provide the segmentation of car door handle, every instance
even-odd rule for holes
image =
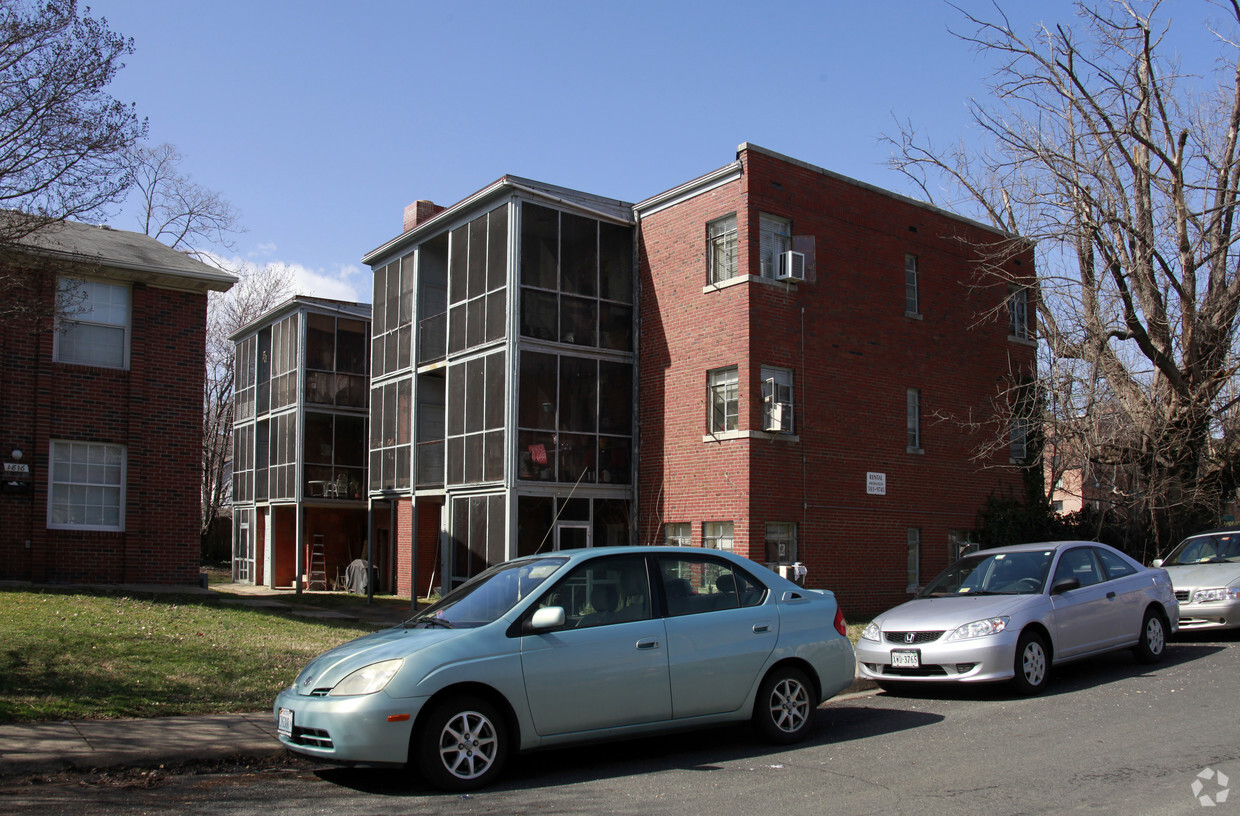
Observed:
[[[765,633],[770,631],[770,624],[765,622],[754,624],[753,629],[754,633],[759,634]]]
[[[646,650],[657,649],[659,646],[659,641],[656,639],[646,639],[637,641],[636,648],[639,650]]]
[[[1109,591],[1106,595],[1107,599],[1112,600],[1116,599],[1116,593],[1113,591]]]

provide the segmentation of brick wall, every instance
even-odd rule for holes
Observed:
[[[126,371],[53,363],[53,332],[34,332],[31,324],[12,321],[3,327],[3,371],[0,410],[6,435],[4,457],[13,445],[22,447],[33,470],[33,491],[25,495],[0,495],[0,578],[54,582],[123,582],[196,584],[200,565],[200,466],[206,294],[168,290],[135,284],[132,291],[131,365]],[[125,532],[118,533],[51,530],[46,528],[50,445],[53,439],[112,443],[126,446]]]
[[[701,543],[703,521],[733,520],[736,551],[763,562],[766,522],[796,522],[800,558],[809,568],[808,584],[836,590],[848,615],[875,612],[906,599],[907,527],[920,528],[922,545],[921,581],[927,580],[948,562],[948,530],[973,530],[979,508],[991,492],[1019,489],[1020,475],[1003,454],[976,462],[978,448],[997,432],[996,426],[968,426],[966,420],[993,417],[993,403],[1013,369],[1032,370],[1033,346],[1009,340],[1005,313],[1006,281],[979,278],[975,244],[996,241],[996,234],[941,213],[760,151],[742,151],[742,178],[641,219],[641,288],[639,536],[644,544],[657,541],[664,522],[691,522],[695,543]],[[790,218],[796,236],[815,236],[815,264],[805,284],[753,281],[703,292],[706,281],[706,222],[736,212],[740,257],[750,270],[758,270],[758,212]],[[707,370],[736,364],[740,380],[740,430],[745,438],[705,442]],[[759,368],[765,364],[793,370],[796,435],[763,435]],[[908,453],[906,442],[906,389],[921,388],[923,453]],[[905,316],[904,253],[919,256],[920,317]],[[886,473],[887,495],[867,495],[866,473]],[[1033,274],[1032,256],[1027,253],[1012,274]]]

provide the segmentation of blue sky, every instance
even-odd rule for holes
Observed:
[[[508,172],[635,203],[732,161],[741,141],[756,144],[886,188],[917,195],[886,163],[889,151],[879,138],[907,119],[941,143],[969,137],[965,100],[982,92],[991,67],[947,29],[968,29],[959,12],[940,0],[785,0],[781,2],[624,2],[359,0],[353,3],[273,0],[92,0],[91,10],[136,44],[111,92],[149,118],[151,143],[171,142],[186,156],[182,169],[238,207],[246,232],[237,238],[236,256],[260,264],[276,260],[297,268],[300,293],[370,301],[369,273],[360,256],[401,232],[403,206],[419,198],[449,205]],[[1027,30],[1038,20],[1073,22],[1071,7],[1060,0],[1003,2],[1018,29]],[[1167,6],[1193,24],[1221,14],[1204,2],[1180,0]],[[993,16],[990,0],[958,0],[956,6]],[[133,213],[120,211],[109,219],[116,228],[137,228]]]

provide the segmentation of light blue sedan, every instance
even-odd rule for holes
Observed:
[[[325,762],[367,766],[412,765],[434,786],[452,790],[478,789],[494,780],[513,751],[747,720],[768,740],[789,745],[809,736],[816,706],[850,686],[855,678],[855,659],[841,612],[831,591],[804,588],[747,559],[716,550],[669,547],[615,547],[575,550],[521,558],[486,570],[400,626],[352,641],[315,658],[274,702],[279,738],[291,752]]]

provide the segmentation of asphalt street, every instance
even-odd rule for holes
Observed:
[[[808,743],[789,749],[762,745],[744,728],[730,728],[608,745],[535,753],[516,758],[498,786],[465,796],[438,794],[404,773],[323,768],[296,761],[61,777],[0,789],[0,812],[43,814],[317,814],[659,814],[733,816],[760,814],[1013,814],[1122,812],[1132,814],[1240,813],[1240,744],[1234,724],[1235,701],[1240,698],[1240,637],[1193,637],[1174,642],[1165,662],[1152,668],[1140,665],[1126,651],[1059,668],[1046,695],[1022,699],[1001,687],[942,689],[906,696],[870,692],[832,701],[820,708],[816,732]]]

